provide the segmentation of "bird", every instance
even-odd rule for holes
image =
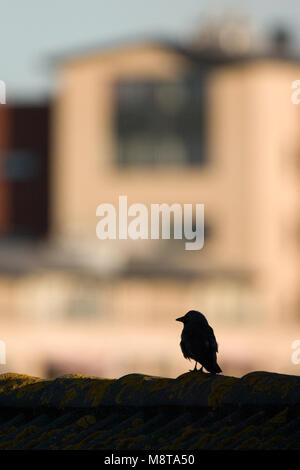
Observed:
[[[218,345],[213,330],[205,317],[201,312],[194,310],[190,310],[183,316],[176,319],[176,321],[182,322],[184,326],[182,332],[180,346],[184,357],[190,360],[195,360],[195,368],[190,372],[197,371],[203,373],[203,366],[209,373],[216,374],[222,372],[222,371],[217,362]],[[201,365],[201,369],[197,369],[197,362]]]

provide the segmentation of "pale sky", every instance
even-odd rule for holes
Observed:
[[[175,39],[183,39],[196,30],[205,14],[230,8],[249,15],[257,29],[269,31],[274,25],[280,24],[288,28],[293,35],[300,51],[300,0],[250,0],[246,1],[234,0],[98,0],[0,0],[1,14],[0,45],[0,79],[6,82],[8,100],[16,98],[39,99],[49,94],[55,82],[55,71],[46,66],[48,59],[52,56],[70,50],[75,51],[86,46],[107,43],[132,37],[152,37],[163,36]]]

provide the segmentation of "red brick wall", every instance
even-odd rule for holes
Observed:
[[[10,231],[11,225],[11,187],[9,183],[5,178],[4,163],[5,153],[8,149],[10,140],[11,116],[10,109],[6,106],[0,104],[0,235],[4,234]]]

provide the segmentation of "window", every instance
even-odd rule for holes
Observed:
[[[5,155],[4,164],[4,178],[8,180],[15,181],[22,181],[31,180],[35,178],[40,172],[40,168],[39,161],[36,154],[30,150],[16,149],[8,151]]]
[[[205,163],[205,147],[206,139],[205,135],[206,115],[205,90],[206,74],[198,74],[178,81],[144,81],[132,80],[117,82],[116,87],[116,121],[117,149],[117,161],[120,166],[143,165],[157,166],[162,165],[197,165]]]

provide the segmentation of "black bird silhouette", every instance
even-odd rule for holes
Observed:
[[[201,364],[200,372],[203,372],[203,367],[209,372],[213,374],[223,372],[217,363],[218,345],[213,330],[208,323],[204,315],[198,311],[192,310],[183,316],[175,320],[184,323],[184,325],[181,336],[180,346],[184,357],[188,359],[192,359],[196,361],[194,371],[198,370],[197,367],[197,363]]]

